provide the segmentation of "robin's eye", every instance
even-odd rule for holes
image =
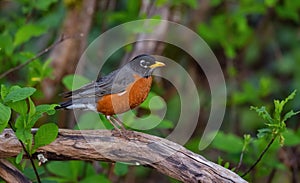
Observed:
[[[140,66],[144,68],[148,68],[148,66],[149,62],[144,61],[146,60],[141,60],[140,62]]]

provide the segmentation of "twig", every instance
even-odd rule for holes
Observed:
[[[28,152],[26,149],[25,145],[24,144],[20,139],[19,141],[21,144],[24,151],[28,157],[34,170],[35,176],[36,174],[37,182],[40,183],[41,183],[41,181],[37,170],[32,157]]]
[[[237,171],[239,170],[241,166],[243,161],[244,151],[242,151],[240,155],[240,157],[238,165],[236,167],[235,172],[239,172]]]
[[[275,174],[277,170],[276,168],[273,168],[267,179],[266,183],[272,183],[275,176]]]
[[[240,177],[245,177],[248,173],[254,169],[254,168],[260,161],[264,155],[273,143],[275,140],[277,136],[273,136],[271,140],[266,147],[262,152],[259,157],[251,167]]]
[[[59,39],[51,45],[45,49],[41,51],[34,57],[19,65],[8,70],[0,75],[0,79],[1,79],[9,74],[22,68],[29,64],[31,62],[35,60],[48,52],[53,48],[64,41],[68,39],[79,37],[82,37],[82,34],[78,35],[80,36],[67,36],[61,35]]]
[[[34,170],[34,172],[36,176],[38,183],[41,183],[41,181],[35,165],[31,155],[29,154],[23,142],[19,139],[18,139],[22,147],[22,148],[26,154],[27,156],[30,160],[32,166]],[[14,132],[15,134],[16,132],[16,130],[14,129],[12,124],[10,120],[9,123],[9,124],[12,129]]]

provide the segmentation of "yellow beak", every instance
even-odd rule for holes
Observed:
[[[151,65],[150,64],[150,68],[162,67],[166,65],[165,64],[161,62],[155,61],[155,63]]]

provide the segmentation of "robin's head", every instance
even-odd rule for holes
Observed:
[[[161,62],[156,61],[154,57],[153,57],[149,55],[144,54],[137,56],[131,60],[128,64],[132,70],[133,70],[139,74],[144,77],[148,77],[149,76],[153,73],[154,69],[160,67],[165,66],[165,64]]]

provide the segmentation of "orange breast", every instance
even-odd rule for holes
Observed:
[[[120,114],[134,108],[142,103],[146,98],[147,97],[151,87],[152,81],[152,77],[144,78],[138,77],[140,76],[135,76],[136,81],[127,88],[126,91],[122,92],[122,93],[103,96],[98,102],[97,105],[97,110],[103,114],[108,115]]]

